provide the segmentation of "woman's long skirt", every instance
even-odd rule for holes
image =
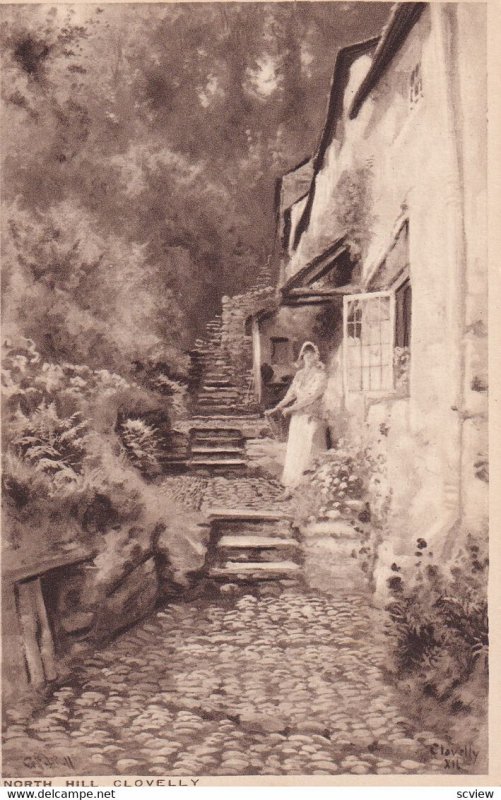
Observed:
[[[282,481],[283,486],[293,487],[302,481],[303,472],[307,470],[315,456],[326,449],[326,427],[323,422],[306,414],[298,413],[291,416]]]

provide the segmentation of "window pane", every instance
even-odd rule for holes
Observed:
[[[373,296],[348,301],[345,306],[346,322],[345,357],[346,361],[347,389],[353,391],[377,391],[387,388],[391,388],[393,364],[393,333],[391,319],[391,295]]]

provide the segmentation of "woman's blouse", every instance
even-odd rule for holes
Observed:
[[[319,365],[308,368],[302,368],[296,374],[287,393],[282,402],[287,403],[293,400],[302,407],[294,413],[303,413],[318,418],[322,417],[322,396],[325,390],[327,383],[327,378],[324,367]]]

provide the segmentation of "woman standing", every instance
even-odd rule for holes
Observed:
[[[327,379],[324,365],[321,361],[317,346],[311,342],[304,342],[300,352],[298,362],[300,366],[285,397],[276,407],[265,412],[265,416],[280,411],[284,417],[291,416],[282,482],[287,487],[294,487],[301,481],[303,473],[308,467],[316,454],[326,449],[326,426],[322,419],[321,400],[326,387]]]

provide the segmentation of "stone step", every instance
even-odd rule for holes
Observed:
[[[227,377],[222,378],[218,378],[212,379],[205,377],[203,388],[204,390],[210,387],[215,389],[220,387],[223,388],[228,387],[232,387],[231,379]]]
[[[229,388],[225,390],[219,387],[213,390],[204,387],[198,394],[198,401],[204,399],[214,401],[212,400],[217,400],[221,401],[238,399],[240,396],[239,390]]]
[[[280,510],[268,509],[264,509],[260,510],[248,508],[244,506],[231,508],[215,506],[208,510],[208,516],[209,520],[236,521],[242,520],[243,521],[268,522],[293,521],[293,515]]]
[[[231,408],[235,406],[239,401],[239,395],[233,396],[223,397],[223,398],[212,396],[207,396],[203,395],[197,399],[197,404],[205,409],[209,406],[217,405],[225,408]]]
[[[191,454],[206,455],[233,454],[242,454],[245,452],[243,446],[222,445],[219,440],[215,440],[214,444],[210,446],[202,446],[198,445],[191,447]]]
[[[229,458],[210,459],[205,457],[196,457],[190,459],[189,463],[191,467],[212,469],[217,468],[225,469],[229,468],[234,469],[238,469],[247,467],[247,462],[245,459]]]
[[[229,401],[223,404],[218,402],[217,404],[213,401],[204,400],[197,403],[197,410],[201,413],[208,413],[212,411],[216,411],[225,415],[229,415],[237,411],[236,404]]]
[[[245,407],[237,406],[203,405],[198,408],[198,415],[202,417],[212,417],[216,415],[222,419],[228,419],[232,417],[238,417],[245,411]]]
[[[215,436],[197,436],[192,438],[191,444],[191,448],[202,447],[210,447],[212,450],[215,447],[222,447],[226,449],[230,447],[235,447],[243,450],[245,445],[245,440],[239,435],[218,436],[214,435]]]
[[[215,426],[205,425],[202,427],[192,427],[190,431],[192,436],[206,436],[210,435],[223,436],[229,436],[243,438],[240,429],[232,426]]]
[[[229,386],[233,387],[236,386],[234,379],[233,373],[229,371],[221,373],[209,373],[204,369],[202,379],[203,385],[218,386],[226,387]]]
[[[237,539],[243,540],[248,537],[253,538],[258,537],[281,541],[288,539],[294,539],[291,530],[286,530],[283,522],[265,522],[243,521],[234,522],[228,521],[219,521],[211,523],[212,530],[215,531],[215,544],[223,537],[228,536]]]
[[[245,441],[239,437],[215,437],[213,438],[203,437],[192,439],[191,447],[191,451],[197,453],[202,454],[202,449],[207,448],[210,452],[214,452],[218,447],[227,452],[230,449],[243,454],[245,451]]]
[[[203,376],[204,382],[212,383],[214,381],[227,381],[234,382],[234,376],[233,371],[230,367],[226,370],[217,370],[207,369],[205,365],[203,367]]]
[[[204,380],[201,391],[215,395],[236,394],[240,391],[236,384],[232,383],[230,378],[223,379],[224,383],[220,381],[214,382],[208,382]]]
[[[212,450],[210,449],[203,453],[197,452],[195,451],[191,457],[191,463],[200,459],[212,463],[218,463],[224,461],[227,463],[234,460],[246,460],[244,451],[242,448],[238,448],[229,452],[223,449],[217,450]]]
[[[201,403],[197,408],[197,412],[202,417],[204,416],[209,417],[217,414],[222,417],[231,417],[235,415],[241,414],[243,409],[235,404],[221,405],[213,403]]]
[[[268,536],[236,535],[223,535],[217,544],[218,548],[237,549],[271,549],[294,548],[298,548],[299,544],[297,540],[290,538],[285,538]]]
[[[231,377],[227,375],[223,378],[209,378],[205,374],[203,378],[202,389],[208,389],[211,391],[225,391],[228,389],[236,389],[238,392],[238,387],[236,383],[234,383]]]
[[[234,581],[245,580],[270,580],[282,577],[299,577],[301,570],[301,566],[292,561],[279,561],[271,562],[267,561],[257,562],[241,562],[239,563],[228,561],[221,567],[214,566],[209,571],[209,576],[216,579],[226,579]]]
[[[206,430],[211,427],[215,430],[220,430],[227,429],[238,424],[239,429],[243,426],[250,424],[259,424],[265,427],[269,427],[267,420],[263,418],[261,414],[257,412],[249,412],[247,409],[239,415],[235,415],[229,421],[226,415],[215,414],[210,416],[194,414],[190,421],[192,426],[192,430],[198,427],[201,429]]]

